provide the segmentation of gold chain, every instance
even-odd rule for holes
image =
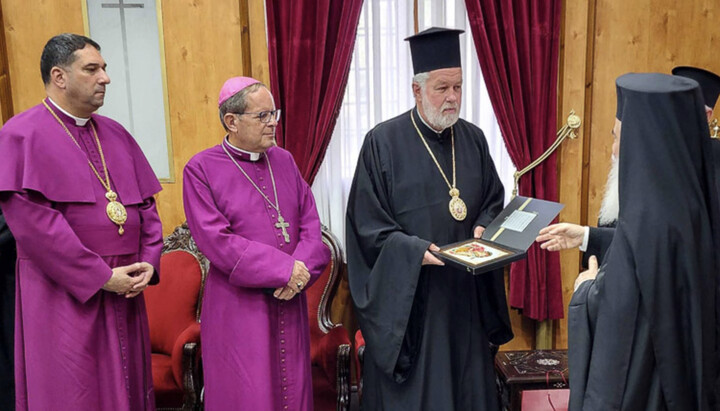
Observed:
[[[451,190],[451,191],[455,189],[456,179],[456,164],[455,157],[454,134],[454,129],[451,125],[452,160],[452,167],[453,175],[452,186],[450,183],[439,163],[418,127],[414,119],[413,113],[411,111],[411,119],[414,126],[420,138],[437,167],[446,183]]]
[[[90,126],[91,126],[101,159],[105,176],[105,181],[101,176],[92,162],[88,158],[88,163],[96,176],[106,190],[107,191],[112,191],[111,188],[110,179],[105,160],[101,144],[99,140],[98,135],[92,121],[90,121]],[[62,127],[78,148],[82,149],[78,142],[55,112],[50,108],[43,99],[43,104]]]
[[[100,156],[105,176],[105,181],[92,162],[86,154],[87,161],[96,176],[102,185],[106,190],[105,196],[108,201],[106,208],[106,213],[109,219],[118,226],[118,234],[123,236],[124,230],[123,226],[127,220],[127,212],[124,206],[117,199],[117,193],[112,192],[109,174],[101,144],[96,130],[92,121],[90,125],[95,139]],[[84,151],[76,139],[57,115],[48,105],[43,99],[43,104],[45,107],[57,121],[79,149]]]

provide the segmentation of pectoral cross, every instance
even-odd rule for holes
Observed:
[[[289,223],[285,222],[284,218],[278,213],[278,221],[275,225],[276,228],[280,228],[284,237],[285,242],[288,243],[290,242],[290,237],[286,229],[288,226],[289,228]]]

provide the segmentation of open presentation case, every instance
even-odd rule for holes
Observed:
[[[526,252],[535,240],[540,230],[545,227],[557,216],[564,206],[558,203],[526,197],[516,196],[491,223],[486,229],[480,239],[470,239],[442,246],[439,251],[433,253],[447,264],[464,270],[473,274],[479,274],[499,268],[526,257]]]

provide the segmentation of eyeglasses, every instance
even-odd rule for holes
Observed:
[[[232,113],[239,115],[255,115],[255,118],[259,120],[262,123],[269,123],[273,119],[278,122],[281,114],[281,109],[277,109],[270,111],[254,112],[236,113]]]

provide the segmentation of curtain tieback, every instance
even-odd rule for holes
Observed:
[[[581,126],[581,118],[575,114],[574,110],[571,110],[566,122],[557,132],[557,138],[553,144],[539,157],[521,170],[514,172],[514,186],[512,192],[512,197],[513,199],[518,193],[519,178],[534,168],[542,162],[554,152],[566,138],[575,139],[577,136],[576,130]]]

